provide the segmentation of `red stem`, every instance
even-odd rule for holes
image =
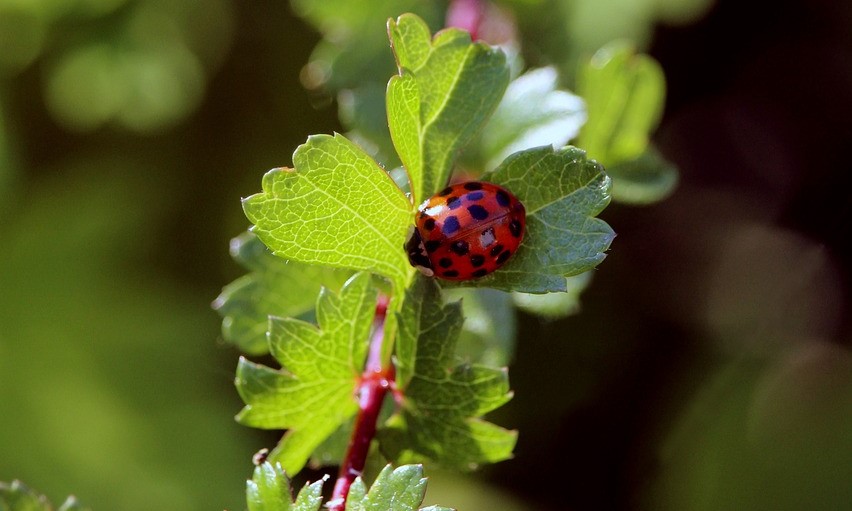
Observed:
[[[383,367],[381,356],[388,297],[380,294],[377,304],[368,358],[358,389],[359,409],[345,457],[341,465],[331,499],[327,505],[328,511],[344,511],[347,496],[352,483],[363,472],[370,446],[376,432],[378,418],[385,397],[392,384],[394,377],[393,367]]]

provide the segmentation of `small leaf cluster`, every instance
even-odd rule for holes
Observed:
[[[424,499],[427,481],[423,476],[422,465],[406,465],[393,469],[388,465],[380,473],[369,490],[361,478],[356,479],[351,488],[345,507],[345,511],[415,511]],[[252,479],[247,481],[246,490],[248,511],[319,511],[322,503],[323,480],[305,485],[294,499],[290,481],[280,463],[265,462],[255,468]],[[419,511],[454,511],[449,508],[437,506],[429,506]]]
[[[0,511],[52,511],[55,509],[46,497],[37,493],[21,482],[16,480],[9,484],[0,482]],[[69,496],[56,511],[88,511],[88,508],[79,503],[74,496]]]

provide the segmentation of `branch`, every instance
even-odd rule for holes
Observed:
[[[370,446],[375,436],[378,418],[385,396],[392,386],[394,379],[394,370],[392,366],[383,367],[381,358],[382,346],[384,339],[384,324],[387,311],[388,297],[380,294],[377,302],[369,353],[365,371],[361,378],[361,382],[358,388],[359,410],[344,460],[341,465],[331,499],[327,505],[329,511],[344,511],[347,497],[351,485],[363,472]]]

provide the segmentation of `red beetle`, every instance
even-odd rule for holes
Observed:
[[[517,251],[525,233],[525,208],[517,198],[503,187],[487,182],[470,181],[449,186],[425,201],[419,207],[415,225],[404,247],[412,265],[426,275],[449,280],[469,280],[484,276],[498,269]]]

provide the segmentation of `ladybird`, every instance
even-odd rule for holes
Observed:
[[[516,252],[523,239],[525,228],[525,208],[517,198],[503,187],[487,182],[470,181],[449,186],[425,201],[419,206],[415,224],[404,246],[411,264],[427,276],[459,281],[480,278],[498,269]]]

